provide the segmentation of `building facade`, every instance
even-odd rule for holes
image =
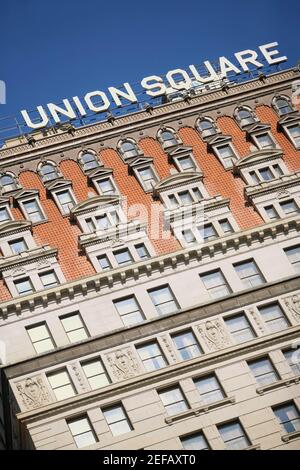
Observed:
[[[77,128],[70,126],[34,133],[26,141],[10,140],[0,149],[0,307],[1,387],[0,446],[4,449],[161,449],[300,449],[300,319],[300,108],[292,97],[294,83],[300,79],[300,71],[296,68],[184,97],[119,118]]]

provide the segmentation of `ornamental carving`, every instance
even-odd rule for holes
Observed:
[[[201,336],[205,342],[209,350],[214,351],[231,345],[231,340],[229,335],[220,320],[215,320],[213,321],[209,320],[202,324],[197,327],[199,332]]]
[[[251,309],[250,308],[249,313],[253,319],[253,320],[257,326],[259,330],[263,333],[265,333],[265,327],[263,323],[263,322],[258,314],[255,310],[256,309]]]
[[[74,363],[70,365],[76,377],[80,387],[81,387],[82,391],[86,391],[86,388],[85,381],[82,374],[80,369],[76,363]]]
[[[160,338],[163,343],[168,351],[169,353],[169,355],[174,363],[177,362],[177,358],[173,348],[169,341],[168,337],[166,336],[161,336]]]
[[[23,403],[26,409],[34,409],[48,404],[52,401],[48,393],[48,391],[43,380],[41,376],[37,376],[32,378],[28,378],[25,380],[16,384],[16,387],[22,403]]]
[[[290,312],[292,316],[297,323],[300,323],[300,294],[289,297],[284,300],[289,312]]]
[[[112,353],[106,355],[107,360],[109,364],[113,374],[117,380],[123,380],[128,379],[137,375],[141,372],[138,362],[132,350],[128,348],[129,349],[120,349]]]

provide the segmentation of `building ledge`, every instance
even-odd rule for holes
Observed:
[[[39,247],[25,251],[16,255],[11,256],[2,258],[0,258],[0,267],[2,271],[6,270],[14,266],[21,266],[25,264],[29,264],[37,259],[42,258],[56,257],[58,252],[57,248],[52,248],[48,245],[44,245],[46,246]]]
[[[255,444],[257,445],[252,445],[244,449],[245,450],[261,450],[260,444]]]
[[[286,434],[281,437],[282,441],[285,442],[289,442],[291,440],[296,439],[300,437],[300,430],[299,430],[289,433]]]
[[[290,386],[293,384],[299,384],[300,382],[300,376],[297,376],[283,380],[280,380],[262,387],[257,388],[256,390],[258,394],[262,395],[266,392],[274,390],[280,388],[284,386]]]
[[[211,258],[218,254],[225,255],[228,250],[236,250],[244,246],[249,247],[253,244],[260,243],[269,238],[275,241],[277,237],[283,234],[286,236],[290,231],[300,231],[300,216],[282,219],[250,229],[234,233],[227,236],[218,238],[207,243],[201,244],[175,252],[170,253],[152,258],[132,264],[122,268],[117,268],[104,272],[98,273],[92,276],[83,277],[74,281],[62,284],[53,288],[37,292],[26,296],[14,298],[10,300],[0,303],[0,314],[5,318],[10,314],[18,313],[19,315],[23,311],[34,310],[35,307],[43,306],[45,308],[51,302],[59,303],[65,299],[73,300],[75,296],[81,295],[85,296],[89,293],[93,293],[98,296],[99,291],[104,287],[112,288],[116,284],[125,283],[127,279],[138,281],[137,280],[146,273],[148,277],[157,272],[162,273],[168,269],[175,269],[180,265],[187,265],[194,261],[200,262],[204,256]],[[281,279],[271,283],[265,283],[262,287],[278,283],[285,280]],[[241,290],[223,298],[224,299],[233,296],[240,295]],[[291,275],[289,278],[296,277]]]
[[[189,409],[181,413],[172,416],[168,416],[165,418],[165,422],[170,425],[171,425],[176,422],[190,417],[194,415],[195,416],[199,415],[201,413],[206,413],[213,409],[221,407],[226,405],[235,403],[235,398],[233,397],[225,397],[224,399],[214,402],[205,404],[198,407],[197,408]]]

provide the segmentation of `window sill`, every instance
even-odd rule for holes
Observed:
[[[293,384],[297,384],[300,383],[300,376],[296,376],[291,378],[283,380],[280,380],[273,383],[256,389],[256,392],[261,395],[269,391],[285,386],[287,386],[287,387]]]
[[[255,444],[257,445],[252,445],[244,449],[245,450],[260,450],[260,444]]]
[[[169,416],[165,418],[165,422],[170,425],[180,420],[190,417],[194,415],[196,416],[201,413],[206,413],[210,411],[212,409],[217,408],[223,406],[227,404],[231,404],[235,403],[235,398],[233,397],[227,397],[223,399],[218,401],[203,405],[193,409],[189,409],[181,413],[171,416]]]
[[[294,431],[294,432],[283,435],[281,438],[283,442],[289,442],[289,441],[300,437],[300,430],[296,431]]]

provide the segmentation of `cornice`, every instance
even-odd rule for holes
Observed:
[[[209,112],[216,108],[236,104],[237,101],[248,100],[253,97],[258,98],[272,92],[279,92],[285,89],[288,83],[298,78],[300,74],[295,68],[269,75],[263,81],[258,78],[239,84],[232,84],[227,90],[209,91],[191,98],[189,102],[181,101],[164,104],[153,108],[151,114],[146,110],[130,114],[116,118],[113,122],[105,121],[96,124],[75,128],[72,134],[67,131],[56,135],[37,140],[34,145],[26,144],[0,150],[0,160],[4,164],[0,168],[18,164],[75,148],[81,145],[86,145],[125,134],[155,126],[160,126],[167,122],[178,118],[182,119],[198,113]]]
[[[123,238],[138,232],[145,232],[146,234],[147,224],[143,223],[137,220],[133,220],[126,223],[121,223],[114,227],[108,229],[102,230],[98,230],[92,233],[87,234],[83,234],[79,236],[79,246],[84,249],[92,245],[104,243],[109,241],[113,242],[118,241],[122,241]]]
[[[10,220],[0,225],[0,237],[2,237],[25,231],[32,231],[32,222],[23,220]]]
[[[190,217],[196,217],[196,221],[198,222],[197,217],[202,215],[202,210],[204,210],[206,214],[214,210],[222,208],[230,205],[230,198],[224,198],[220,195],[217,195],[210,198],[204,199],[198,202],[193,203],[189,205],[181,205],[180,207],[170,210],[165,210],[164,215],[165,220],[170,221],[168,222],[173,223],[178,220],[182,221],[184,217],[185,221]],[[200,218],[199,223],[206,221]]]
[[[156,184],[153,190],[155,196],[158,196],[161,192],[177,188],[177,187],[186,186],[186,184],[190,184],[195,183],[202,181],[203,177],[203,173],[199,171],[198,172],[180,172],[169,176],[163,179]]]
[[[300,172],[298,172],[288,175],[283,175],[276,179],[262,182],[256,185],[252,186],[246,186],[244,189],[246,198],[251,201],[256,197],[266,194],[275,192],[280,193],[281,191],[293,186],[298,186],[300,183]]]
[[[99,196],[94,196],[83,201],[79,203],[72,208],[70,212],[72,218],[77,217],[83,214],[92,212],[102,208],[114,206],[118,205],[122,202],[122,198],[118,195],[110,195],[108,196],[103,195]]]
[[[0,256],[0,268],[3,272],[15,266],[22,266],[33,262],[39,259],[43,259],[51,257],[56,257],[58,253],[58,249],[50,247],[51,246],[47,245],[40,247],[29,250],[13,256],[2,258]]]
[[[152,273],[158,272],[162,273],[167,269],[174,269],[181,264],[187,265],[193,261],[199,262],[202,258],[215,256],[217,254],[225,255],[228,250],[237,250],[243,246],[249,247],[258,242],[262,243],[266,239],[270,238],[274,240],[282,234],[286,236],[291,231],[300,231],[300,216],[275,221],[264,225],[243,231],[233,233],[227,236],[216,239],[202,245],[196,245],[190,248],[170,253],[132,264],[122,268],[113,269],[107,272],[98,273],[92,276],[84,277],[71,282],[65,283],[50,289],[45,290],[25,296],[15,298],[0,304],[0,315],[4,318],[12,314],[18,314],[30,310],[32,311],[39,307],[47,307],[50,302],[59,303],[65,299],[73,300],[75,296],[98,295],[102,288],[106,287],[111,288],[116,284],[124,283],[128,280],[134,279],[136,281],[142,276],[146,274],[149,278]]]
[[[233,169],[235,173],[239,173],[239,170],[252,166],[257,163],[261,163],[271,161],[278,158],[283,159],[283,151],[280,149],[266,149],[264,150],[259,150],[252,152],[238,160],[234,164]]]

